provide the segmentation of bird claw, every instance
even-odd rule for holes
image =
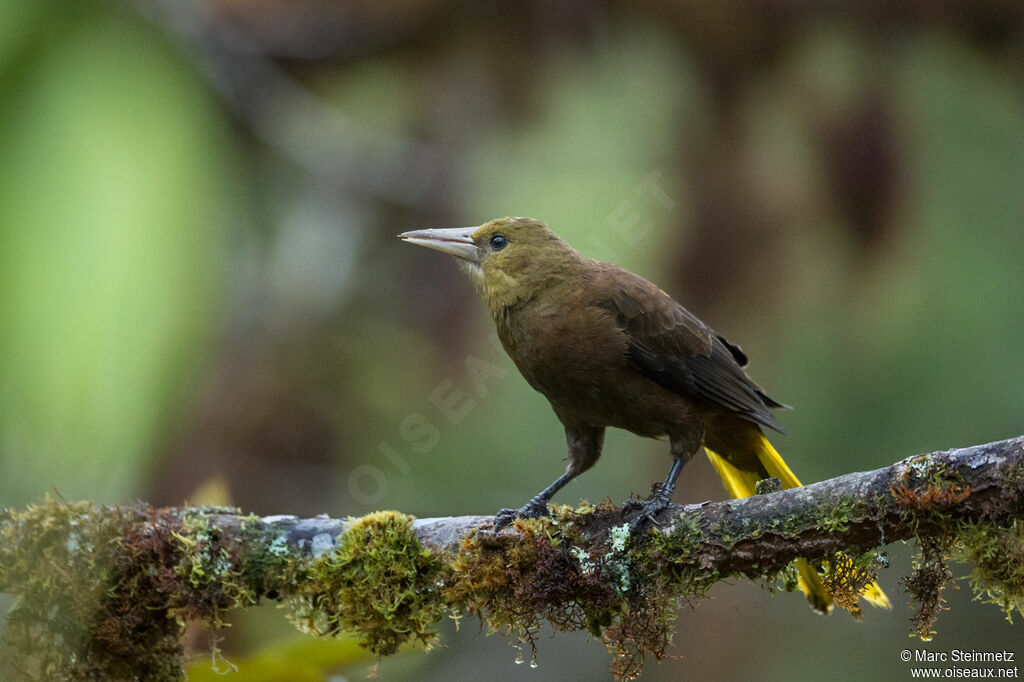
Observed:
[[[511,524],[517,517],[518,510],[509,508],[501,508],[496,514],[494,518],[494,525],[496,530],[500,529]]]
[[[504,508],[498,511],[494,519],[495,529],[497,530],[509,525],[517,519],[524,518],[537,518],[548,515],[548,509],[546,504],[537,504],[532,501],[518,509]]]
[[[627,516],[642,509],[646,501],[631,497],[624,501],[621,506],[621,511],[624,516]]]
[[[661,527],[655,516],[667,507],[667,503],[657,499],[653,499],[644,502],[634,501],[640,506],[639,511],[629,524],[629,531],[631,536],[635,536],[643,532],[648,523]]]

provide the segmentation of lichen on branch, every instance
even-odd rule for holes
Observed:
[[[1024,609],[1024,441],[1023,437],[964,449],[916,456],[876,471],[850,474],[808,486],[724,502],[672,507],[659,516],[660,527],[630,539],[626,512],[609,504],[553,508],[551,517],[519,521],[497,532],[488,516],[417,519],[398,512],[379,512],[357,519],[258,517],[219,507],[153,509],[145,505],[114,507],[49,500],[22,510],[0,510],[0,592],[16,596],[0,646],[0,678],[14,680],[170,680],[182,678],[182,638],[191,620],[222,628],[233,611],[269,601],[286,603],[290,619],[302,630],[324,637],[353,631],[373,654],[387,656],[409,641],[429,649],[436,641],[436,624],[445,617],[479,616],[491,630],[508,634],[524,656],[536,657],[535,635],[544,622],[559,630],[587,630],[612,652],[612,672],[620,679],[636,678],[645,659],[667,656],[679,599],[697,601],[711,585],[725,578],[745,577],[773,589],[793,590],[792,560],[804,556],[819,565],[837,604],[858,614],[857,594],[883,563],[877,550],[891,541],[914,539],[924,551],[906,585],[916,604],[911,633],[928,638],[943,607],[942,590],[950,580],[948,561],[970,562],[975,592],[1011,615]]]

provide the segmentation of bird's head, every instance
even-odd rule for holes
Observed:
[[[542,222],[533,219],[520,217],[509,217],[492,220],[475,227],[414,230],[398,236],[405,241],[435,249],[456,256],[492,308],[501,308],[534,298],[550,287],[564,281],[582,262],[581,256]]]

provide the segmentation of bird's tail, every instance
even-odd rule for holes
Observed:
[[[756,425],[741,422],[742,426],[733,421],[725,436],[721,429],[711,430],[705,440],[705,451],[730,495],[736,498],[754,496],[756,482],[766,476],[779,478],[784,488],[798,487],[802,485],[775,449]],[[833,598],[824,585],[818,572],[806,559],[801,558],[796,561],[799,585],[814,610],[826,614],[832,607]],[[872,582],[863,589],[861,596],[871,604],[884,608],[891,608],[891,602],[876,582]],[[729,453],[725,457],[718,452]]]

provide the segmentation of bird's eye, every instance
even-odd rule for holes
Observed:
[[[495,251],[503,249],[507,245],[508,241],[505,236],[500,234],[496,234],[490,238],[489,243],[490,247]]]

